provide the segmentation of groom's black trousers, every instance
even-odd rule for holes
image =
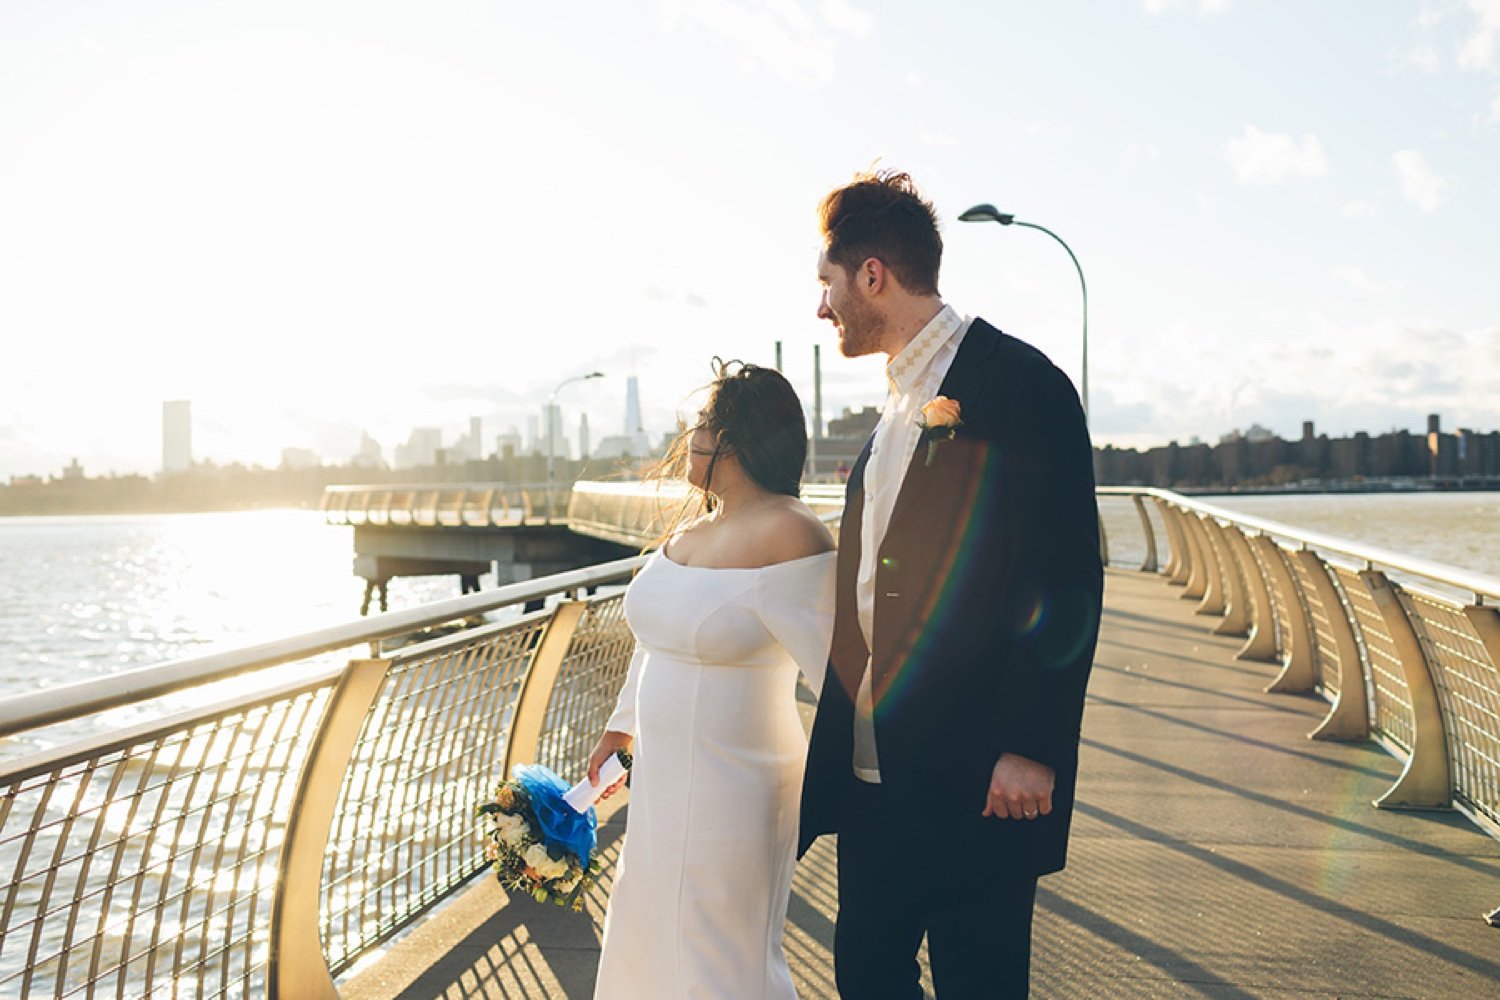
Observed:
[[[939,832],[922,829],[883,786],[857,781],[846,799],[838,833],[838,880],[839,908],[835,936],[835,966],[838,989],[843,1000],[921,1000],[917,954],[924,932],[928,940],[929,959],[937,1000],[1011,1000],[1028,996],[1032,913],[1037,879],[1004,871],[1006,859],[965,857],[950,853]]]

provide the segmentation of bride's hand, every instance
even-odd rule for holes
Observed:
[[[599,770],[603,763],[618,750],[629,752],[633,744],[633,736],[617,731],[606,731],[600,738],[589,759],[588,770],[588,778],[591,785],[597,787],[600,779]],[[627,777],[623,776],[601,794],[601,799],[611,797],[624,783]]]

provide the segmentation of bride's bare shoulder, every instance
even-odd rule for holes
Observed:
[[[837,547],[827,526],[800,500],[788,498],[786,504],[780,504],[766,512],[757,527],[767,564],[784,562],[832,551]]]

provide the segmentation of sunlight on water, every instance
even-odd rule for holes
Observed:
[[[326,526],[317,511],[261,511],[244,513],[118,517],[2,518],[0,524],[0,693],[16,693],[311,630],[357,617],[364,582],[352,574],[352,528]],[[392,611],[458,595],[456,577],[396,579],[389,588]]]

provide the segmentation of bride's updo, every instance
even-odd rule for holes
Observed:
[[[713,452],[709,455],[702,488],[692,488],[674,512],[657,511],[664,531],[648,549],[661,545],[685,524],[716,505],[712,491],[714,467],[719,460],[732,453],[744,471],[762,490],[794,497],[799,496],[801,478],[807,454],[807,434],[800,400],[783,374],[771,368],[714,358],[711,366],[714,376],[696,422],[682,430],[665,457],[645,475],[648,480],[688,480],[692,435],[701,428],[711,432],[715,442]]]
[[[787,379],[776,369],[715,358],[713,362],[714,378],[698,425],[713,434],[717,445],[705,484],[711,491],[713,462],[722,454],[732,452],[749,478],[766,491],[795,497],[800,494],[800,485],[807,454],[807,436],[801,402]]]

